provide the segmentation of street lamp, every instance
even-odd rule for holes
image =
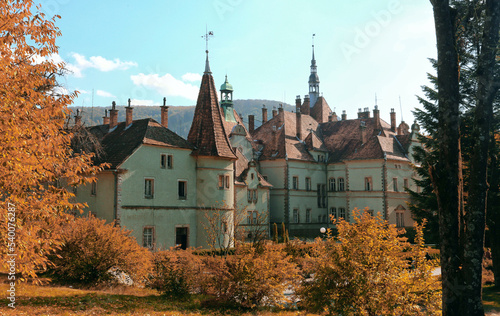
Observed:
[[[326,232],[326,228],[325,227],[321,227],[320,229],[320,233],[325,234]]]

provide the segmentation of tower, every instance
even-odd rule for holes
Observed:
[[[309,89],[310,107],[314,107],[315,104],[319,97],[319,78],[317,74],[317,69],[316,62],[314,54],[314,43],[312,46],[312,54],[311,67],[310,65],[311,72],[309,78]]]
[[[227,78],[227,74],[225,77],[225,82],[221,85],[220,90],[221,94],[221,105],[223,114],[226,122],[231,122],[236,123],[236,120],[234,116],[233,99],[233,89],[232,85],[228,82]]]

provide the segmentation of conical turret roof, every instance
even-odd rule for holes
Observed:
[[[232,159],[236,159],[236,156],[231,147],[229,140],[225,131],[222,116],[217,97],[217,92],[210,69],[207,54],[207,59],[204,73],[202,79],[192,124],[188,136],[188,141],[195,146],[192,154],[199,156],[211,156]]]

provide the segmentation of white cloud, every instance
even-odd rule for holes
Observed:
[[[196,82],[201,81],[202,77],[200,74],[194,73],[186,73],[181,77],[183,81],[194,82]]]
[[[163,95],[168,96],[178,96],[186,98],[192,100],[196,100],[199,90],[198,86],[193,86],[192,84],[184,82],[175,78],[170,74],[165,74],[164,76],[160,76],[157,74],[150,74],[148,75],[141,73],[137,75],[133,75],[130,77],[134,84],[138,86],[142,86],[147,88],[152,89]]]
[[[105,97],[115,97],[114,95],[106,91],[101,90],[97,90],[96,93],[98,96]]]
[[[120,59],[116,58],[112,60],[107,59],[101,56],[92,56],[87,59],[85,56],[77,53],[72,53],[71,55],[75,61],[75,63],[67,63],[66,66],[73,74],[76,77],[83,77],[82,71],[88,68],[92,68],[96,69],[100,71],[106,72],[114,70],[126,70],[132,67],[136,67],[139,65],[135,62],[129,61],[121,61]]]

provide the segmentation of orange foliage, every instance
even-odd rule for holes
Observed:
[[[54,24],[55,18],[47,19],[40,9],[33,7],[33,1],[16,1],[0,0],[0,186],[0,244],[0,252],[4,258],[10,254],[15,254],[15,271],[23,276],[36,278],[36,269],[46,267],[49,263],[46,256],[61,245],[60,238],[53,233],[57,222],[65,221],[65,210],[83,207],[70,201],[74,195],[60,185],[60,180],[70,185],[76,185],[93,180],[82,175],[93,175],[99,169],[91,165],[91,154],[74,154],[69,148],[71,133],[64,132],[63,125],[68,112],[67,107],[75,96],[75,92],[68,95],[58,94],[57,76],[63,73],[64,64],[51,61],[50,56],[57,53],[56,38],[60,33]],[[7,232],[8,223],[16,229],[9,237]],[[8,268],[6,260],[2,260],[2,268]]]
[[[432,270],[437,263],[426,259],[426,250],[423,239],[422,226],[415,226],[417,232],[416,245],[411,245],[404,239],[398,237],[401,232],[394,225],[390,225],[379,216],[375,217],[369,214],[355,209],[353,213],[354,223],[347,222],[342,219],[334,222],[337,226],[338,236],[316,241],[314,260],[314,277],[308,282],[304,282],[302,288],[299,292],[304,307],[317,312],[324,311],[331,315],[440,315],[440,284],[436,277],[432,276]],[[401,253],[406,253],[411,259],[411,264]]]

